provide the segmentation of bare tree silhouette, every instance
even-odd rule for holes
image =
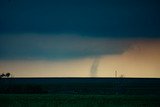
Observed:
[[[124,78],[124,74],[121,74],[120,77],[123,78]]]

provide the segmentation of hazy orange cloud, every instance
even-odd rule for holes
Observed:
[[[123,53],[122,54],[112,55],[113,54],[108,55],[104,55],[100,57],[100,60],[99,65],[97,69],[97,77],[114,77],[115,70],[117,70],[119,76],[123,75],[125,77],[160,77],[160,48],[160,40],[134,40],[132,43],[131,47]],[[86,57],[84,58],[60,61],[37,60],[1,60],[0,63],[0,72],[10,72],[17,77],[88,77],[90,76],[90,72],[91,66],[94,60],[94,57]]]
[[[119,74],[120,75],[118,76],[123,75],[127,77],[160,77],[160,65],[159,67],[160,59],[160,40],[138,40],[133,43],[131,48],[130,48],[122,54],[121,55],[117,55],[111,56],[113,55],[108,56],[104,56],[104,58],[101,63],[101,65],[99,69],[102,72],[98,75],[103,76],[104,73],[105,75],[106,76],[114,76],[114,71],[117,70]]]

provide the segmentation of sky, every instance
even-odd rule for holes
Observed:
[[[119,77],[147,77],[160,78],[160,13],[159,0],[44,0],[1,0],[0,3],[0,73],[10,72],[15,77],[115,77],[115,71],[117,71]]]

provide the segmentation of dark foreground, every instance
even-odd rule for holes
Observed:
[[[30,95],[24,94],[8,94],[2,95],[1,93],[0,98],[0,103],[1,107],[160,107],[160,97],[156,96],[142,96],[134,95],[130,96],[124,95],[62,95],[44,94],[28,94]]]
[[[0,107],[160,107],[160,79],[156,78],[149,78],[151,79],[145,78],[8,78],[0,79]]]
[[[160,79],[156,78],[2,78],[4,79],[0,79],[0,93],[3,94],[78,94],[105,95],[160,95]]]

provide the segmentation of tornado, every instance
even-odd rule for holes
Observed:
[[[95,57],[95,60],[94,58],[93,62],[91,66],[90,73],[91,77],[96,77],[97,75],[98,68],[100,60],[100,57]]]

